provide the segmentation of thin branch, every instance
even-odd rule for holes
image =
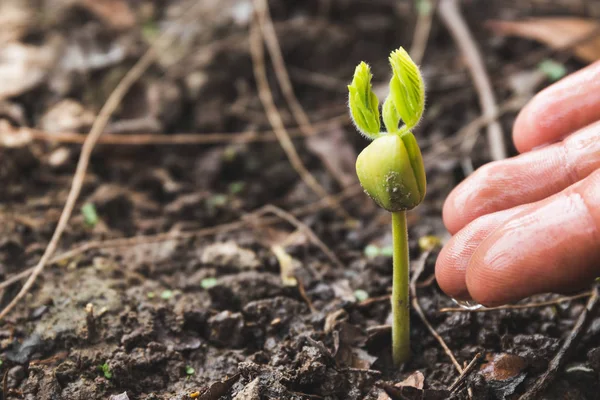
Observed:
[[[465,21],[460,12],[457,0],[441,0],[439,8],[440,15],[445,24],[455,40],[457,45],[467,62],[468,67],[480,100],[480,104],[484,115],[490,117],[498,112],[498,108],[492,87],[480,53]],[[487,135],[489,143],[491,156],[493,160],[500,160],[507,157],[505,142],[501,126],[498,122],[492,122],[488,127]]]
[[[453,392],[457,390],[475,367],[476,366],[478,361],[481,357],[482,355],[481,353],[477,353],[472,360],[463,370],[461,374],[449,388],[448,391]]]
[[[250,51],[252,58],[253,69],[259,96],[271,125],[278,139],[292,166],[312,191],[320,197],[327,198],[329,203],[334,210],[346,219],[352,219],[348,213],[336,202],[331,198],[327,192],[307,169],[301,160],[295,148],[285,127],[281,116],[275,104],[271,90],[269,86],[265,64],[264,50],[260,30],[260,17],[256,17],[250,24]]]
[[[83,144],[70,190],[64,207],[52,237],[41,258],[34,268],[31,274],[19,292],[0,313],[0,321],[15,307],[31,288],[49,260],[55,251],[62,235],[66,227],[82,188],[86,172],[92,152],[98,139],[104,130],[111,116],[133,84],[137,81],[154,61],[156,56],[156,44],[149,49],[121,80],[110,95],[95,120],[88,136]],[[157,41],[165,45],[174,40],[175,36],[168,38],[165,31]],[[198,6],[196,2],[192,7]]]
[[[277,137],[272,130],[262,132],[250,130],[245,132],[217,133],[189,133],[167,134],[126,134],[105,133],[98,139],[97,144],[112,145],[141,146],[146,145],[198,145],[228,143],[246,143],[276,141]],[[8,147],[17,144],[26,144],[34,140],[63,143],[83,144],[88,135],[79,133],[65,132],[54,133],[32,128],[20,127],[7,132],[0,130],[0,146]],[[345,113],[314,124],[315,130],[310,133],[314,135],[325,132],[341,123],[349,122],[349,116]],[[305,132],[296,127],[288,129],[291,137],[299,137],[306,136]]]
[[[418,16],[414,31],[413,38],[409,54],[416,64],[421,64],[427,45],[431,29],[433,16],[435,12],[435,8],[437,7],[437,0],[424,0],[424,2],[429,9],[427,10],[418,10]]]
[[[538,302],[532,302],[524,304],[520,304],[506,305],[488,308],[484,307],[470,310],[458,307],[449,307],[440,309],[439,312],[445,313],[448,312],[485,312],[503,310],[515,310],[532,308],[550,306],[583,298],[586,298],[592,295],[592,291],[588,291],[572,296],[562,297],[551,300]]]

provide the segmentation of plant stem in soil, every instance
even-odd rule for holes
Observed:
[[[394,365],[397,366],[409,360],[410,354],[409,295],[409,262],[408,239],[406,220],[406,211],[392,212],[393,259],[393,269],[392,306],[392,315],[393,319],[392,328],[392,353]]]

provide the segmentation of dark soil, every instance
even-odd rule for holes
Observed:
[[[303,232],[269,215],[248,219],[248,213],[269,203],[291,212],[319,200],[298,177],[276,141],[240,144],[226,139],[214,145],[97,146],[78,205],[60,245],[60,253],[91,241],[173,232],[187,232],[231,222],[247,221],[210,232],[135,245],[98,247],[48,266],[30,294],[0,325],[0,338],[4,399],[60,399],[427,399],[468,398],[466,386],[452,395],[446,390],[459,377],[452,363],[415,313],[411,316],[412,360],[400,369],[391,367],[389,331],[391,260],[386,254],[367,258],[364,249],[371,244],[383,249],[390,244],[389,216],[357,190],[341,204],[359,223],[351,224],[322,204],[295,213],[344,265],[339,267]],[[123,1],[140,24],[129,23],[123,11],[98,14],[86,1],[16,1],[24,11],[40,9],[17,35],[22,43],[48,48],[62,55],[38,83],[0,102],[0,120],[15,127],[30,126],[50,132],[86,132],[106,97],[160,30],[172,25],[184,37],[164,52],[127,97],[109,124],[109,131],[125,135],[134,133],[231,132],[270,128],[256,93],[247,38],[250,0],[207,1],[200,14],[181,19],[182,4],[174,1]],[[370,61],[378,84],[387,81],[387,53],[400,45],[410,47],[416,16],[413,1],[270,1],[270,8],[296,94],[314,122],[345,114],[345,86],[359,60]],[[439,313],[440,308],[454,305],[432,281],[418,288],[419,301],[428,319],[462,364],[481,352],[483,358],[466,381],[476,399],[516,399],[544,372],[585,305],[585,299],[548,307],[485,313]],[[428,111],[416,134],[426,155],[440,152],[428,166],[428,194],[425,203],[410,213],[410,250],[415,267],[422,255],[417,240],[426,234],[447,238],[440,216],[444,197],[465,176],[460,163],[469,158],[476,168],[489,160],[485,139],[478,141],[470,154],[444,147],[443,141],[480,114],[478,100],[464,64],[443,24],[435,17],[422,66],[428,86]],[[0,148],[0,275],[5,279],[36,263],[49,240],[65,201],[81,146],[49,141],[33,141],[18,147]],[[494,37],[482,24],[487,18],[518,18],[536,15],[574,15],[598,18],[598,10],[579,1],[464,1],[465,16],[477,38],[500,102],[513,95],[508,76],[535,69],[539,59],[526,58],[543,47],[527,40]],[[356,184],[352,159],[365,144],[348,121],[337,120],[314,137],[294,141],[305,165],[331,194]],[[544,399],[600,399],[600,321],[597,317]],[[269,65],[271,87],[287,126],[295,126]],[[99,220],[90,226],[79,209],[86,203],[94,204]],[[435,250],[426,258],[421,283],[433,274]],[[2,292],[1,305],[5,306],[21,287],[17,282]],[[515,113],[510,113],[500,119],[508,140]],[[280,263],[285,261],[297,281],[282,278]],[[575,60],[563,57],[570,72],[583,66]],[[78,66],[65,54],[83,49]],[[414,384],[395,389],[384,389],[407,378]]]

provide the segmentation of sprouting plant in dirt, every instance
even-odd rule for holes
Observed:
[[[393,259],[392,322],[392,352],[394,364],[398,365],[408,360],[410,354],[409,321],[409,261],[406,212],[421,203],[425,195],[426,187],[426,177],[420,149],[411,130],[418,124],[424,111],[425,93],[423,80],[418,67],[402,47],[390,54],[389,60],[393,73],[389,85],[389,94],[382,106],[381,115],[387,131],[381,131],[379,101],[372,89],[370,67],[362,61],[356,68],[352,83],[348,86],[350,113],[357,128],[366,138],[373,140],[359,155],[356,162],[356,171],[361,184],[366,193],[381,207],[392,213]]]
[[[108,363],[104,363],[104,364],[98,366],[98,370],[103,373],[104,377],[107,379],[111,379],[113,376],[112,372]]]

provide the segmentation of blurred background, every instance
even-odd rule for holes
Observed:
[[[383,101],[390,76],[388,53],[402,45],[422,68],[427,90],[427,105],[423,120],[414,132],[421,146],[428,175],[428,193],[424,203],[408,215],[413,260],[430,251],[429,244],[448,238],[440,216],[443,202],[450,190],[473,170],[490,161],[515,155],[510,129],[519,110],[538,90],[600,58],[600,2],[593,0],[314,0],[296,1],[274,0],[1,0],[0,13],[0,274],[6,281],[1,301],[5,307],[21,288],[28,269],[38,262],[56,228],[74,181],[82,185],[56,251],[29,295],[7,317],[10,324],[0,330],[7,390],[23,394],[56,393],[69,398],[102,398],[127,392],[131,399],[203,395],[211,382],[234,376],[223,391],[224,398],[383,398],[375,383],[385,378],[398,382],[417,369],[425,372],[426,388],[443,388],[456,378],[452,365],[415,316],[416,358],[405,371],[390,371],[385,332],[391,275],[389,214],[375,206],[360,189],[353,166],[357,155],[367,143],[351,125],[347,108],[347,86],[359,61],[370,63],[378,96]],[[461,360],[470,360],[478,349],[506,350],[517,344],[499,341],[500,319],[482,321],[470,316],[435,314],[438,307],[451,305],[432,280],[435,251],[424,258],[422,306]],[[514,336],[539,331],[546,346],[554,346],[562,331],[541,327],[555,317],[536,311],[534,322],[516,323],[501,330]],[[77,164],[87,148],[92,151],[86,174],[74,175]],[[331,362],[313,340],[323,341],[337,358]],[[379,371],[352,376],[347,368]],[[31,368],[30,361],[51,360]]]

